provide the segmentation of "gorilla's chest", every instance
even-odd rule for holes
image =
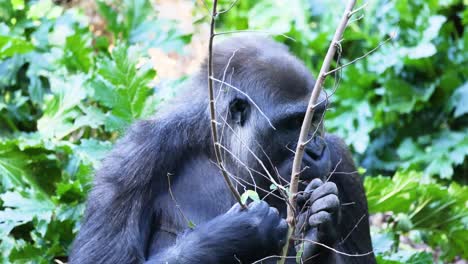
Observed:
[[[156,252],[174,243],[176,236],[181,234],[190,228],[190,225],[198,225],[226,212],[234,204],[234,200],[217,168],[209,160],[201,158],[196,158],[185,162],[184,166],[173,172],[169,172],[169,180],[163,188],[167,188],[165,191],[161,190],[154,204],[154,209],[157,216],[152,241],[151,250]]]

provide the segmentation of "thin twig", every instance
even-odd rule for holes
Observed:
[[[356,22],[364,18],[364,14],[361,14],[360,16],[354,19],[349,21],[349,24]]]
[[[231,157],[232,157],[247,170],[248,174],[249,174],[252,181],[253,185],[255,189],[254,191],[256,191],[257,185],[254,177],[249,167],[236,155],[230,150],[226,147],[220,143],[218,143],[221,148],[227,153],[231,155]]]
[[[241,197],[239,193],[231,181],[224,167],[223,163],[221,159],[221,153],[220,148],[218,144],[218,140],[217,127],[215,106],[214,95],[213,82],[211,78],[213,75],[213,40],[215,36],[215,22],[217,15],[217,0],[213,0],[213,4],[210,27],[210,33],[208,47],[208,89],[209,97],[210,119],[211,132],[212,136],[212,141],[215,152],[216,160],[219,167],[226,183],[231,192],[240,205],[244,208],[246,208],[241,201]]]
[[[218,100],[222,92],[223,88],[223,86],[225,83],[226,74],[232,60],[239,49],[235,49],[232,54],[228,60],[228,61],[223,72],[222,81],[222,82],[219,88],[218,95],[216,97],[216,102],[218,102]],[[231,69],[235,70],[234,69],[234,68]],[[233,75],[234,71],[232,73]]]
[[[328,177],[327,178],[325,182],[328,182],[330,179],[335,173],[337,168],[340,164],[342,162],[342,158],[339,159],[339,160],[332,171],[330,172]]]
[[[215,78],[216,77],[211,77],[210,79],[223,84],[231,88],[232,88],[243,95],[255,106],[262,116],[266,119],[272,129],[276,130],[269,118],[266,115],[255,102],[249,95],[238,88],[230,84]]]
[[[218,14],[221,14],[229,12],[239,0],[234,0],[227,9],[219,11]]]
[[[354,226],[350,232],[348,232],[348,233],[345,237],[340,243],[341,244],[343,244],[359,225],[362,220],[363,220],[366,215],[367,214],[363,214],[362,216]]]
[[[350,17],[353,16],[353,15],[366,7],[367,7],[368,3],[369,2],[365,2],[364,4],[359,7],[355,9],[351,12],[350,13],[348,16]]]
[[[285,256],[275,255],[271,255],[266,257],[265,257],[254,262],[251,264],[261,263],[266,260],[273,258],[290,259],[294,259],[297,257],[295,256]]]
[[[340,251],[337,250],[329,246],[319,242],[307,239],[305,239],[295,238],[294,240],[300,241],[304,241],[312,243],[326,248],[336,253],[337,254],[346,256],[351,257],[360,257],[367,256],[371,254],[373,254],[374,251],[370,251],[366,253],[360,254],[351,254]]]
[[[167,173],[168,185],[169,193],[171,198],[174,202],[176,207],[186,222],[189,228],[191,229],[193,228],[193,224],[186,216],[183,212],[176,200],[173,194],[171,186],[170,176],[172,175],[171,173]]]
[[[394,34],[392,34],[392,35],[382,42],[377,46],[371,50],[367,52],[363,55],[349,62],[344,64],[341,66],[329,71],[325,73],[325,76],[327,76],[350,65],[356,62],[357,61],[362,59],[368,56],[379,49],[382,46],[394,38]]]

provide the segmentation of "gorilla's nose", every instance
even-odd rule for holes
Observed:
[[[320,160],[323,155],[323,152],[325,148],[325,142],[323,138],[319,136],[315,136],[307,146],[305,150],[308,155],[313,159],[316,160]]]

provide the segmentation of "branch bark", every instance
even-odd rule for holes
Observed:
[[[238,203],[244,208],[245,208],[241,201],[241,197],[239,193],[235,187],[230,179],[222,161],[221,157],[221,153],[220,146],[218,141],[218,137],[216,116],[213,83],[213,40],[216,35],[214,31],[215,27],[215,21],[218,14],[217,9],[217,5],[218,1],[214,0],[213,2],[211,18],[210,27],[210,34],[208,46],[208,88],[209,98],[210,120],[210,124],[212,137],[212,141],[215,152],[216,159],[218,166],[220,169],[223,177],[231,192],[234,196]]]
[[[301,127],[300,135],[298,140],[292,167],[290,187],[289,192],[290,192],[289,201],[287,209],[287,220],[289,225],[288,232],[288,238],[282,254],[283,258],[278,261],[279,264],[283,264],[288,250],[291,236],[294,232],[295,225],[296,197],[298,190],[298,186],[301,167],[305,147],[308,140],[309,131],[311,127],[311,123],[320,93],[321,93],[323,84],[327,76],[327,73],[336,51],[337,46],[342,37],[349,20],[353,13],[353,9],[356,2],[355,0],[350,0],[347,5],[331,42],[318,76],[310,98],[304,120]]]

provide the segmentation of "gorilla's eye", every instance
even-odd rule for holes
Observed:
[[[248,116],[249,110],[249,104],[246,100],[238,98],[237,98],[230,102],[229,111],[231,119],[237,124],[243,126]]]
[[[282,127],[286,129],[293,130],[299,130],[301,127],[304,120],[305,114],[306,113],[303,113],[299,114],[293,115],[286,120],[282,122]],[[320,122],[322,117],[322,113],[318,112],[316,112],[313,117],[311,126],[312,125],[311,129],[313,129],[317,126],[318,126]]]
[[[290,117],[284,122],[283,127],[289,130],[298,130],[301,128],[304,118],[304,114],[298,114]]]

